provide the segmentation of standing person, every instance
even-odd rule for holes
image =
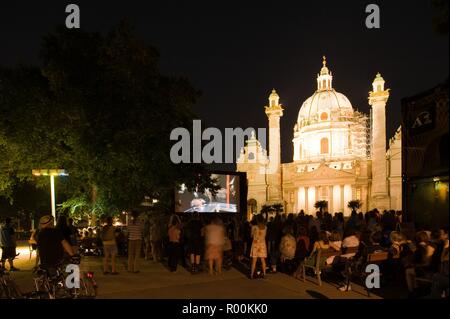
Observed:
[[[118,252],[116,240],[116,229],[113,225],[113,217],[107,217],[106,224],[102,230],[101,237],[103,244],[103,251],[104,255],[103,262],[103,270],[105,275],[109,273],[108,268],[108,258],[111,257],[111,275],[117,275],[118,273],[116,270],[116,256]]]
[[[162,246],[162,238],[161,229],[162,225],[159,221],[158,217],[154,217],[151,219],[150,226],[149,235],[150,239],[151,251],[153,262],[157,262],[161,260],[162,258],[162,252],[161,254]]]
[[[169,242],[168,243],[168,266],[171,272],[177,272],[178,261],[180,257],[181,247],[180,241],[181,239],[181,221],[177,218],[171,218],[171,219],[168,231]]]
[[[244,251],[243,230],[243,222],[238,218],[240,217],[236,215],[234,218],[235,218],[235,222],[234,237],[233,247],[234,255],[237,260],[237,261],[241,262],[244,256]]]
[[[263,278],[266,273],[266,260],[267,256],[266,237],[267,228],[261,215],[258,215],[257,221],[257,225],[252,227],[252,238],[253,238],[250,255],[252,259],[251,266],[251,270],[250,279],[253,279],[254,273],[256,269],[256,264],[258,259],[260,259],[262,264]]]
[[[188,252],[190,256],[191,273],[196,273],[199,269],[201,252],[202,250],[202,230],[203,226],[201,223],[198,212],[195,212],[193,218],[188,222],[186,231],[187,229]]]
[[[143,232],[144,248],[144,259],[147,260],[148,260],[149,254],[151,250],[150,233],[150,229],[151,221],[149,217],[148,216],[145,220],[143,228]]]
[[[215,263],[217,273],[221,275],[222,267],[223,251],[225,236],[225,230],[219,217],[215,217],[209,225],[204,228],[205,232],[205,247],[206,245],[205,259],[208,260],[209,274],[212,275],[214,268]]]
[[[138,218],[140,213],[136,211],[132,211],[132,219],[128,226],[128,272],[139,273],[138,266],[138,259],[140,255],[141,250],[142,238],[143,227]]]
[[[10,271],[19,271],[19,269],[14,266],[13,261],[17,255],[16,254],[16,238],[15,231],[11,224],[11,218],[7,217],[5,220],[5,224],[1,227],[0,234],[0,244],[2,248],[1,268],[5,269],[6,260],[8,260],[10,267]]]

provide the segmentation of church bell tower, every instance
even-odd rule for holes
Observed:
[[[373,86],[373,91],[369,92],[369,103],[372,108],[372,171],[371,208],[376,208],[381,211],[390,208],[390,201],[388,193],[387,180],[386,140],[386,114],[385,110],[387,101],[389,97],[389,89],[385,90],[384,86],[385,82],[380,73],[378,73],[372,84]]]
[[[283,115],[283,109],[279,101],[279,96],[274,88],[269,97],[269,105],[265,107],[265,112],[268,118],[269,124],[269,163],[266,172],[268,189],[267,192],[267,201],[273,203],[277,202],[281,203],[282,201],[281,163],[280,131],[280,119]]]

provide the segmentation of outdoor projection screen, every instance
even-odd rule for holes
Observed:
[[[196,212],[201,213],[239,213],[241,209],[242,189],[242,175],[234,173],[225,173],[221,174],[212,172],[211,177],[217,179],[217,183],[220,187],[220,188],[215,196],[212,195],[209,189],[207,189],[203,192],[189,191],[184,184],[180,185],[175,191],[175,213],[192,213]]]

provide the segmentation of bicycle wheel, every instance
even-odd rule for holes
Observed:
[[[84,278],[80,279],[80,296],[88,298],[95,298],[97,295],[97,286],[93,281],[92,279],[82,279]]]
[[[7,294],[9,299],[19,299],[23,298],[23,295],[18,286],[13,280],[9,280],[8,283],[7,290]]]
[[[3,278],[0,283],[0,298],[7,298],[6,292],[4,291],[6,291],[6,287],[4,283]]]

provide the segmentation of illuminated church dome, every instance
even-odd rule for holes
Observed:
[[[327,67],[325,57],[323,57],[323,66],[317,78],[317,91],[303,103],[300,109],[297,122],[300,127],[306,126],[321,121],[339,120],[339,118],[350,116],[353,114],[353,109],[349,100],[345,95],[334,90],[332,86],[332,74]]]
[[[367,152],[366,141],[366,133],[367,123],[364,117],[354,110],[348,98],[344,95],[334,90],[332,84],[332,74],[326,65],[326,60],[323,56],[323,65],[317,77],[317,91],[303,103],[300,109],[297,122],[294,128],[294,156],[292,160],[301,162],[322,161],[320,160],[331,161],[352,160],[358,158],[364,158]]]

